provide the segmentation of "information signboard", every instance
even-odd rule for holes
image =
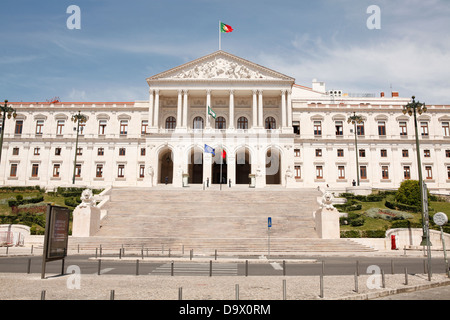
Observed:
[[[46,262],[64,259],[67,255],[70,212],[68,208],[50,205],[47,206],[46,221],[43,254],[42,271],[41,278],[45,278],[45,266]]]

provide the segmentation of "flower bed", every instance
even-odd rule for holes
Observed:
[[[377,218],[391,221],[396,220],[401,220],[414,218],[412,214],[401,211],[394,210],[390,209],[370,208],[365,213],[366,216],[373,218]]]

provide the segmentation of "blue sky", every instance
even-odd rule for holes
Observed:
[[[222,21],[234,27],[232,34],[222,34],[222,49],[228,52],[291,76],[301,85],[310,86],[313,78],[326,82],[327,89],[337,89],[354,93],[373,93],[399,91],[401,96],[414,96],[429,104],[450,104],[450,1],[446,0],[372,0],[326,0],[306,1],[282,0],[276,1],[256,0],[223,1],[209,0],[135,0],[131,1],[105,0],[1,0],[0,5],[0,100],[35,102],[58,96],[63,101],[127,101],[144,100],[149,97],[145,78],[218,50],[218,20]],[[70,4],[81,8],[81,30],[69,30],[65,24],[70,15],[65,11]],[[381,29],[369,30],[365,22],[371,15],[366,12],[370,5],[380,6]]]

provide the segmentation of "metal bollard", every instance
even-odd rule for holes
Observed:
[[[34,248],[32,244],[31,247],[31,253],[29,254],[33,255],[33,250]]]
[[[286,276],[286,264],[284,259],[283,262],[283,276]]]
[[[245,267],[245,275],[247,278],[248,274],[248,260],[246,260]]]
[[[385,275],[384,270],[381,270],[382,280],[382,288],[385,288]]]
[[[172,261],[171,264],[171,276],[174,276],[174,261]]]
[[[235,299],[238,300],[239,300],[239,284],[236,284],[235,287]]]
[[[99,258],[98,257],[98,248],[96,248],[95,251],[95,259]]]
[[[121,259],[122,255],[122,249],[119,249],[119,259]]]
[[[405,276],[405,285],[408,285],[408,276],[407,269],[406,266],[404,270]]]
[[[100,257],[102,257],[102,246],[100,243],[100,248],[99,253],[100,251]]]
[[[356,272],[355,273],[354,278],[355,286],[355,290],[353,290],[357,293],[359,293],[358,278],[358,276]]]
[[[41,300],[45,300],[46,292],[46,290],[42,290],[41,293]]]
[[[31,258],[28,259],[27,274],[29,274],[31,273]]]
[[[394,260],[391,260],[391,274],[394,275]]]
[[[322,272],[321,270],[322,274],[323,276],[325,272],[325,263],[326,262],[322,261]]]
[[[324,298],[324,277],[322,273],[320,276],[320,298]]]
[[[212,277],[212,260],[210,260],[210,267],[209,276]]]
[[[215,249],[215,260],[217,260],[217,249]]]
[[[358,277],[359,275],[359,260],[357,260],[356,263],[356,273]]]
[[[287,290],[286,285],[286,281],[287,280],[283,279],[283,300],[286,300],[287,299],[286,295],[287,296],[286,294]]]
[[[179,287],[178,298],[178,300],[182,300],[182,287]]]
[[[136,276],[140,275],[139,274],[139,261],[140,260],[136,259]]]
[[[101,275],[101,259],[99,259],[98,262],[98,273],[96,274]]]
[[[110,300],[114,300],[115,296],[115,290],[111,290],[110,293]]]

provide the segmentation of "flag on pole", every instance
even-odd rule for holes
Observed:
[[[207,153],[211,153],[214,157],[215,155],[215,149],[214,149],[206,144],[205,145],[205,152]]]
[[[226,157],[226,151],[224,150],[222,150],[222,157],[225,161]]]
[[[233,31],[233,28],[229,25],[225,24],[221,22],[220,25],[220,31],[224,33],[229,33]]]
[[[208,106],[208,115],[210,115],[214,118],[212,119],[216,119],[216,113],[212,110],[213,109]]]

